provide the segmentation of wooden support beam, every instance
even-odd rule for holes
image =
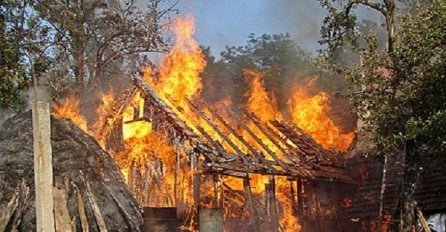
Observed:
[[[224,134],[212,121],[212,120],[202,113],[196,105],[191,102],[189,102],[189,104],[198,114],[202,119],[206,121],[209,126],[211,126],[214,131],[226,142],[227,142],[230,147],[243,159],[245,155],[244,154],[240,149],[239,147],[238,147],[225,135]]]
[[[74,185],[76,190],[77,200],[78,211],[81,227],[81,231],[84,232],[89,232],[89,226],[88,221],[85,210],[85,206],[82,197],[81,192],[77,185],[75,183]]]
[[[198,172],[198,164],[199,166],[198,154],[194,153],[192,153],[191,158],[191,163],[192,173],[193,193],[194,204],[198,209],[200,202],[200,176]]]
[[[279,224],[277,210],[277,206],[275,194],[275,177],[271,175],[270,177],[269,175],[269,182],[266,186],[267,196],[267,202],[269,207],[268,210],[271,220],[271,231],[276,232],[279,230]]]
[[[297,215],[297,207],[298,209],[297,200],[297,184],[295,188],[294,183],[294,182],[296,178],[294,177],[288,177],[287,180],[288,180],[290,185],[291,201],[293,215]]]
[[[193,219],[192,221],[196,223],[191,226],[195,229],[196,231],[199,227],[198,223],[199,221],[200,200],[200,176],[198,172],[199,161],[198,158],[199,158],[197,153],[193,152],[191,155],[191,164],[192,178],[193,198],[194,205],[193,216],[192,214]]]
[[[215,207],[220,207],[219,202],[219,189],[218,184],[219,186],[218,176],[219,176],[218,174],[214,174],[213,177],[213,187],[214,195]]]
[[[297,209],[298,215],[302,215],[303,213],[303,183],[301,178],[297,178],[296,180],[297,184],[297,203],[298,207]]]
[[[279,144],[282,142],[280,139],[274,139],[275,135],[269,131],[272,128],[265,128],[259,121],[255,115],[250,113],[246,113],[245,117],[254,124],[259,131],[272,142],[273,146],[274,144],[276,148],[281,151],[282,154],[286,156],[287,152],[284,147]],[[292,162],[292,160],[289,161]]]
[[[179,203],[178,194],[178,186],[182,186],[181,185],[179,182],[179,176],[182,170],[180,170],[180,165],[181,157],[180,150],[178,146],[175,146],[176,162],[175,166],[174,181],[174,192],[175,204],[178,208],[178,201]]]
[[[249,176],[245,177],[247,178],[243,178],[243,183],[246,196],[245,198],[247,202],[246,202],[249,208],[250,213],[250,217],[251,225],[253,226],[253,230],[254,232],[258,232],[260,231],[260,227],[258,222],[258,214],[256,209],[254,203],[253,199],[250,185]]]
[[[240,123],[240,124],[251,137],[271,156],[280,166],[286,170],[288,169],[288,165],[279,158],[263,141],[246,125],[244,124],[242,119],[231,110],[229,109],[228,111],[231,116],[237,119]],[[267,136],[266,137],[269,139]]]
[[[34,145],[34,165],[35,187],[36,227],[37,232],[50,232],[55,231],[54,225],[53,200],[53,181],[52,158],[51,135],[50,107],[48,103],[42,102],[35,102],[32,106],[32,114]]]
[[[155,113],[157,116],[161,118],[172,126],[178,133],[178,135],[182,135],[192,141],[196,142],[199,137],[181,120],[178,116],[161,98],[157,96],[156,92],[139,77],[133,75],[132,80],[136,87],[140,90],[142,97],[152,104],[157,109]]]
[[[230,132],[232,134],[252,153],[252,155],[256,156],[258,152],[254,147],[253,147],[240,135],[238,133],[235,129],[230,126],[228,122],[219,114],[214,110],[203,103],[202,102],[200,106],[201,106],[206,109],[212,114],[213,118],[214,118],[221,122]]]
[[[54,199],[54,203],[55,223],[56,231],[72,231],[71,219],[70,216],[67,205],[67,196],[66,187],[64,183],[63,182],[62,178],[57,178],[55,182],[55,186],[53,188]]]

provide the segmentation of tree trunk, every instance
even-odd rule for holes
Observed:
[[[405,167],[402,188],[402,206],[401,221],[400,230],[405,232],[408,231],[413,231],[415,223],[415,191],[417,186],[417,182],[419,177],[419,170],[418,165],[419,155],[416,150],[414,145],[411,141],[405,142]]]

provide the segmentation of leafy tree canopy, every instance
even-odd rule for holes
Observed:
[[[396,5],[394,1],[385,0],[372,3],[365,1],[342,1],[341,5],[336,6],[328,1],[321,1],[322,5],[329,10],[329,14],[321,31],[322,37],[321,43],[328,45],[328,49],[323,53],[322,60],[326,67],[345,77],[351,83],[349,96],[354,103],[361,118],[365,123],[365,129],[372,131],[379,145],[386,149],[405,149],[409,145],[414,149],[413,155],[424,154],[443,154],[446,150],[445,124],[446,96],[445,61],[446,35],[446,28],[441,25],[446,25],[446,2],[436,0],[421,5],[406,14],[396,12]],[[361,33],[353,9],[362,6],[372,8],[382,14],[386,23],[387,48],[383,51],[379,49],[378,34],[371,30]],[[339,52],[347,46],[361,61],[347,66],[337,62]]]

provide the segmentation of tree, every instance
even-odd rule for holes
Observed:
[[[287,98],[285,94],[289,91],[292,83],[294,84],[309,75],[315,75],[317,70],[310,58],[301,47],[295,44],[288,34],[261,35],[249,34],[247,44],[243,46],[227,46],[225,50],[221,53],[221,59],[217,61],[206,52],[208,58],[207,66],[202,76],[205,83],[204,95],[215,100],[215,92],[212,85],[218,86],[220,92],[225,92],[221,98],[229,96],[236,105],[243,105],[245,98],[245,94],[248,90],[249,86],[243,76],[243,69],[256,69],[264,74],[263,80],[268,91],[274,94],[278,98],[279,107],[286,107]],[[206,91],[210,91],[208,95]]]
[[[168,0],[139,0],[119,1],[115,0],[101,1],[56,1],[44,0],[32,1],[6,0],[0,2],[0,22],[2,37],[0,41],[0,76],[3,80],[0,84],[0,106],[18,110],[24,107],[24,93],[29,86],[48,85],[56,98],[67,92],[72,93],[72,88],[79,94],[88,83],[88,90],[94,90],[102,86],[108,86],[111,76],[120,76],[113,81],[125,83],[125,69],[140,69],[145,61],[142,57],[151,52],[165,52],[168,47],[164,32],[165,24],[169,22],[170,15],[176,12],[175,8],[176,2]]]
[[[0,86],[0,106],[6,108],[10,108],[16,111],[23,108],[25,102],[22,96],[27,87],[34,83],[36,78],[45,71],[47,66],[46,62],[45,48],[44,44],[47,38],[44,32],[45,28],[40,26],[41,20],[35,16],[33,11],[28,8],[30,2],[26,1],[7,0],[0,3],[1,26],[0,51],[0,76],[2,79]]]
[[[126,1],[59,1],[41,0],[36,3],[35,7],[43,18],[47,21],[54,36],[52,41],[56,60],[64,65],[60,68],[69,70],[64,74],[75,79],[80,90],[87,81],[90,87],[94,88],[114,70],[122,68],[123,64],[142,61],[142,55],[152,52],[166,52],[167,44],[164,38],[163,20],[168,20],[170,13],[175,12],[174,8],[177,2],[169,4],[169,2],[160,0],[136,1],[132,0]]]
[[[19,109],[23,103],[20,98],[20,90],[22,85],[26,84],[24,72],[23,68],[19,64],[19,51],[17,42],[14,39],[14,32],[11,23],[11,18],[8,16],[12,14],[13,8],[2,2],[0,6],[0,28],[1,32],[0,43],[0,76],[1,80],[0,85],[0,108],[10,108]]]
[[[338,1],[320,0],[321,5],[329,11],[321,31],[322,38],[321,43],[328,46],[322,56],[323,63],[329,68],[346,77],[350,83],[350,98],[353,102],[360,118],[365,122],[365,129],[373,134],[376,142],[384,153],[394,150],[403,151],[405,156],[405,173],[403,179],[403,222],[400,228],[404,231],[410,231],[414,222],[413,205],[417,179],[421,167],[434,164],[433,159],[443,159],[446,148],[445,130],[446,126],[446,90],[446,81],[445,77],[446,57],[446,29],[441,25],[446,25],[446,2],[437,0],[428,1],[414,10],[405,12],[397,10],[397,5],[403,4],[394,0],[369,1],[365,0],[350,0]],[[376,34],[372,30],[367,33],[360,33],[358,29],[358,20],[354,10],[361,6],[375,10],[384,18],[387,37],[387,48],[383,51],[379,51]],[[360,61],[348,67],[336,62],[338,51],[347,45],[360,57]],[[399,11],[401,16],[397,15]]]

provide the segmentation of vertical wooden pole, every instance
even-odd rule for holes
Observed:
[[[271,218],[271,224],[272,228],[270,229],[274,232],[277,232],[279,228],[277,211],[277,207],[275,193],[275,176],[269,176],[269,183],[267,186],[268,196],[268,200],[269,210]]]
[[[193,193],[194,203],[198,208],[200,197],[200,181],[198,171],[198,157],[196,153],[193,153],[192,158],[192,169],[193,173],[192,177],[193,185]]]
[[[297,202],[297,198],[296,194],[297,190],[297,185],[295,189],[294,182],[296,178],[294,177],[287,177],[288,182],[289,180],[290,188],[291,198],[292,212],[294,216],[297,215],[297,207],[298,209]]]
[[[219,206],[219,201],[218,184],[218,174],[214,174],[213,177],[213,187],[214,193],[215,207],[218,208]]]
[[[297,185],[297,201],[298,207],[297,209],[298,215],[302,215],[303,213],[303,185],[301,177],[296,179]]]
[[[178,182],[180,170],[180,151],[178,145],[175,145],[176,163],[175,167],[174,182],[174,190],[175,206],[178,207],[178,200],[179,202],[178,195],[178,187],[179,183]]]
[[[198,225],[198,216],[200,200],[200,180],[198,172],[198,155],[194,152],[191,157],[193,158],[191,159],[192,165],[192,178],[193,190],[194,210],[194,214],[195,220],[194,220],[197,224],[197,225],[193,226],[197,229],[199,225]]]
[[[259,228],[257,212],[255,208],[251,190],[250,186],[249,175],[247,174],[248,175],[244,178],[243,179],[243,183],[246,196],[245,198],[247,202],[248,208],[249,206],[251,224],[253,227],[253,231],[257,232],[261,230]]]
[[[50,108],[48,103],[37,101],[32,106],[33,135],[34,153],[34,164],[35,186],[35,196],[36,218],[36,232],[51,232],[55,231],[54,224],[53,201],[53,182],[52,159],[51,136],[51,131]]]

